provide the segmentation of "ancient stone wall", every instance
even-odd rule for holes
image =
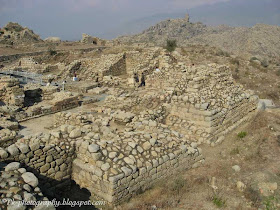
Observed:
[[[18,121],[22,121],[35,117],[51,114],[77,107],[79,106],[79,96],[78,94],[74,94],[67,92],[57,92],[52,95],[52,100],[47,101],[48,103],[34,105],[30,107],[24,112],[19,112],[15,117]]]
[[[12,144],[13,142],[14,144],[14,141],[17,135],[16,132],[7,128],[3,129],[0,129],[0,147],[6,147]]]
[[[118,202],[133,195],[139,190],[147,188],[160,179],[170,176],[181,170],[188,169],[192,167],[196,167],[204,161],[201,155],[201,150],[196,147],[196,144],[191,144],[178,133],[168,130],[166,126],[156,123],[149,123],[150,129],[146,130],[138,129],[139,121],[135,120],[125,126],[136,131],[118,131],[113,127],[110,126],[113,121],[126,123],[131,121],[134,115],[108,110],[102,114],[109,114],[109,117],[94,116],[91,114],[73,113],[60,113],[56,114],[55,126],[60,126],[62,120],[65,124],[60,127],[61,132],[65,138],[76,139],[76,153],[77,157],[73,163],[72,179],[82,187],[87,189],[92,193],[110,202]]]
[[[35,72],[42,72],[46,69],[47,65],[37,63],[32,57],[24,57],[26,58],[21,58],[18,63],[18,67],[19,67],[23,69],[28,69],[28,71]]]
[[[22,121],[33,117],[45,115],[77,107],[79,106],[79,94],[73,94],[69,92],[57,92],[58,88],[54,86],[43,86],[37,85],[25,86],[25,88],[20,87],[18,80],[8,77],[0,77],[0,100],[3,104],[0,105],[8,105],[8,107],[22,107],[25,105],[27,106],[25,110],[20,110],[16,109],[9,114],[18,121]],[[3,107],[2,112],[10,112],[9,109],[4,109]],[[14,125],[10,123],[10,127]],[[5,125],[6,128],[9,125]],[[38,104],[33,105],[37,102]],[[5,121],[6,123],[9,121]],[[1,120],[0,125],[1,127]]]
[[[226,110],[222,110],[218,112],[199,109],[194,106],[190,104],[179,104],[172,106],[170,113],[166,121],[167,125],[174,126],[174,129],[179,131],[184,134],[193,141],[201,143],[205,142],[212,143],[220,143],[225,135],[229,132],[237,127],[241,123],[249,119],[250,115],[247,115],[256,109],[256,98],[252,97],[248,98],[245,98],[239,103]]]
[[[1,102],[7,105],[13,105],[21,107],[23,106],[24,98],[24,93],[22,88],[20,88],[18,80],[10,77],[4,76],[6,77],[0,77],[0,105],[1,103]]]
[[[54,125],[55,127],[59,127],[66,124],[68,125],[75,126],[85,125],[90,121],[88,120],[92,120],[89,115],[83,115],[79,113],[70,113],[64,112],[60,112],[56,114],[55,113],[54,120]]]
[[[17,161],[22,163],[36,175],[38,176],[43,191],[52,196],[54,196],[55,189],[60,186],[64,186],[68,184],[70,180],[71,176],[72,160],[75,154],[73,147],[70,147],[70,143],[67,139],[63,139],[63,136],[59,133],[54,132],[49,134],[45,134],[42,136],[32,136],[25,139],[18,140],[17,142],[5,148],[0,148],[0,161],[4,162],[11,161]],[[57,146],[46,142],[52,141],[57,143]]]
[[[73,179],[82,187],[87,188],[90,192],[99,196],[110,202],[119,202],[124,199],[129,198],[134,195],[140,190],[144,190],[149,188],[156,182],[164,178],[170,177],[184,170],[196,167],[204,161],[198,149],[192,148],[188,150],[187,147],[182,147],[182,150],[177,150],[176,152],[148,161],[144,167],[138,168],[132,165],[121,167],[121,173],[117,173],[109,178],[106,172],[109,165],[109,161],[101,166],[101,168],[98,167],[98,161],[94,161],[91,156],[86,156],[78,155],[78,158],[73,163]],[[114,156],[114,151],[110,154]],[[82,160],[88,160],[88,163]],[[91,154],[95,156],[95,153]],[[116,166],[115,169],[119,169]]]
[[[86,81],[87,80],[93,81],[93,82],[102,80],[103,76],[109,76],[107,75],[117,76],[121,75],[126,74],[126,69],[125,54],[123,53],[118,53],[120,54],[115,54],[103,55],[99,58],[89,58],[76,60],[66,67],[66,70],[61,71],[61,77],[66,77],[70,75],[72,76],[74,72],[77,73],[77,77],[82,80]]]
[[[117,76],[126,74],[126,63],[125,58],[126,60],[126,56],[124,53],[121,58],[116,62],[115,62],[107,69],[102,72],[102,75],[105,76],[111,75],[113,76]]]
[[[101,39],[97,37],[89,36],[91,35],[85,34],[83,32],[82,36],[81,43],[90,44],[105,46],[106,44],[106,40]]]
[[[159,54],[159,49],[157,48],[152,48],[142,52],[138,51],[128,51],[126,54],[126,60],[127,72],[129,75],[133,75],[133,73],[139,73],[145,71],[146,73],[150,73],[156,69],[156,68],[159,64],[157,57]]]
[[[167,118],[166,123],[175,129],[185,134],[189,139],[200,143],[204,142],[213,143],[222,141],[224,135],[248,118],[248,114],[257,108],[258,99],[251,91],[247,91],[240,85],[235,83],[228,67],[214,64],[198,66],[187,66],[183,63],[174,62],[172,56],[163,55],[160,59],[160,72],[150,75],[147,80],[147,86],[153,88],[164,89],[171,97],[169,110],[170,114]]]

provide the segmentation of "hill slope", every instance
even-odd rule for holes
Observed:
[[[183,19],[176,19],[163,21],[151,27],[139,34],[128,36],[123,36],[116,39],[122,43],[144,43],[151,42],[157,45],[164,45],[167,39],[176,39],[179,46],[185,46],[189,44],[206,44],[217,47],[225,51],[239,55],[270,57],[279,57],[280,53],[280,27],[262,24],[258,24],[253,27],[233,27],[222,25],[214,27],[210,27],[200,23],[190,23],[187,18]]]

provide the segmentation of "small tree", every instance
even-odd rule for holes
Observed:
[[[167,51],[172,52],[176,49],[177,45],[177,44],[176,40],[167,40],[166,47]]]

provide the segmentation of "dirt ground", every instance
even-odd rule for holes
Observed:
[[[241,126],[226,137],[226,139],[219,145],[212,147],[205,145],[201,146],[205,160],[204,166],[187,171],[174,178],[158,183],[149,190],[136,196],[128,202],[121,205],[118,209],[126,210],[139,209],[176,209],[180,210],[187,209],[201,209],[205,210],[216,209],[258,209],[258,208],[270,210],[275,209],[280,209],[280,189],[279,191],[280,180],[280,109],[276,109],[258,113],[250,122]],[[236,172],[231,168],[236,165],[240,166],[240,171]],[[245,186],[238,189],[237,184],[238,181],[242,182]],[[243,131],[243,135],[239,134]]]
[[[94,48],[98,48],[101,46],[97,46],[92,44],[84,44],[77,42],[62,42],[59,44],[42,44],[39,46],[40,43],[32,45],[19,45],[15,46],[5,45],[0,45],[0,56],[3,55],[8,55],[24,53],[34,52],[49,51],[47,50],[51,47],[56,50],[58,51],[83,50]]]

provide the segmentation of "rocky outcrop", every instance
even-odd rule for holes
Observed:
[[[40,37],[31,30],[25,27],[23,27],[17,23],[14,23],[10,22],[0,30],[0,43],[5,44],[14,44],[29,43],[38,42],[42,41]]]

